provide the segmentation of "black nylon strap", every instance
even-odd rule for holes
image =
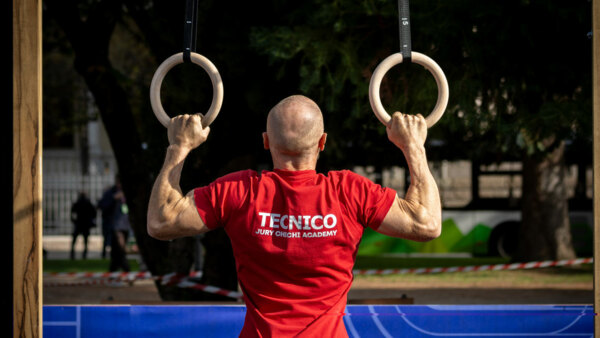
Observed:
[[[186,5],[184,23],[183,55],[184,62],[191,62],[190,56],[192,52],[196,51],[197,18],[198,8],[198,0],[186,0]]]
[[[409,0],[398,0],[399,20],[399,29],[400,51],[403,57],[403,61],[411,62],[411,40],[410,23],[409,4]]]

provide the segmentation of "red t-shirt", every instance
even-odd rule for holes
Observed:
[[[347,337],[343,321],[346,299],[353,278],[352,271],[359,242],[366,226],[378,228],[396,197],[395,190],[382,187],[363,177],[350,171],[332,171],[326,176],[313,170],[301,171],[276,170],[259,173],[251,170],[237,172],[224,176],[207,186],[195,190],[195,201],[200,216],[210,230],[223,226],[231,241],[239,280],[248,312],[240,337],[283,337],[296,336]]]

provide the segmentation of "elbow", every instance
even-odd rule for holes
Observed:
[[[439,227],[434,228],[436,229],[431,230],[429,234],[426,236],[425,241],[430,241],[435,239],[441,236],[441,226]]]
[[[149,219],[147,223],[147,231],[149,236],[155,239],[160,240],[164,240],[164,235],[161,230],[162,227],[155,221]]]
[[[422,242],[427,242],[435,239],[440,237],[442,230],[441,223],[441,219],[438,217],[430,217],[429,219],[422,223],[419,227],[421,230],[419,235],[417,241]]]
[[[412,234],[413,240],[420,242],[425,242],[433,240],[439,237],[442,231],[441,220],[441,208],[427,207],[421,204],[420,204],[411,209],[412,213]]]
[[[168,222],[162,221],[157,217],[153,217],[150,215],[148,215],[147,222],[147,231],[149,236],[155,239],[165,241],[173,239],[169,232],[169,227]]]

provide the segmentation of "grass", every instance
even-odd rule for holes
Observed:
[[[435,284],[471,286],[515,286],[528,287],[539,286],[558,287],[571,285],[579,288],[588,286],[590,289],[593,284],[593,270],[589,268],[547,268],[549,269],[506,271],[491,271],[435,274],[413,274],[378,276],[357,276],[355,280],[363,280],[367,282],[386,284],[413,284],[430,285]]]
[[[454,285],[480,287],[493,285],[498,286],[539,287],[555,287],[574,286],[588,288],[593,287],[593,265],[588,263],[583,265],[522,270],[481,271],[475,272],[464,272],[429,274],[402,274],[378,276],[357,275],[355,281],[385,285],[409,284],[414,285]],[[460,258],[413,258],[391,257],[364,256],[357,258],[355,269],[379,269],[466,266],[504,264],[509,262],[505,259],[492,257]]]
[[[406,268],[437,267],[470,266],[469,265],[504,264],[509,262],[508,260],[500,257],[470,257],[460,258],[450,257],[446,258],[434,257],[412,257],[390,256],[358,256],[355,264],[354,269],[383,269]]]
[[[88,259],[84,260],[76,259],[78,260],[62,259],[53,259],[49,260],[47,259],[43,261],[43,272],[53,273],[68,272],[105,272],[109,271],[110,259]],[[139,264],[137,260],[133,259],[128,259],[132,271],[139,271]]]

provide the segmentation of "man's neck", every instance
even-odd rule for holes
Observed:
[[[273,160],[273,165],[274,169],[288,170],[290,171],[311,170],[315,170],[316,166],[317,158],[304,158],[283,156],[272,156]]]
[[[274,169],[282,170],[295,171],[313,170],[317,169],[315,167],[305,166],[274,166]]]

